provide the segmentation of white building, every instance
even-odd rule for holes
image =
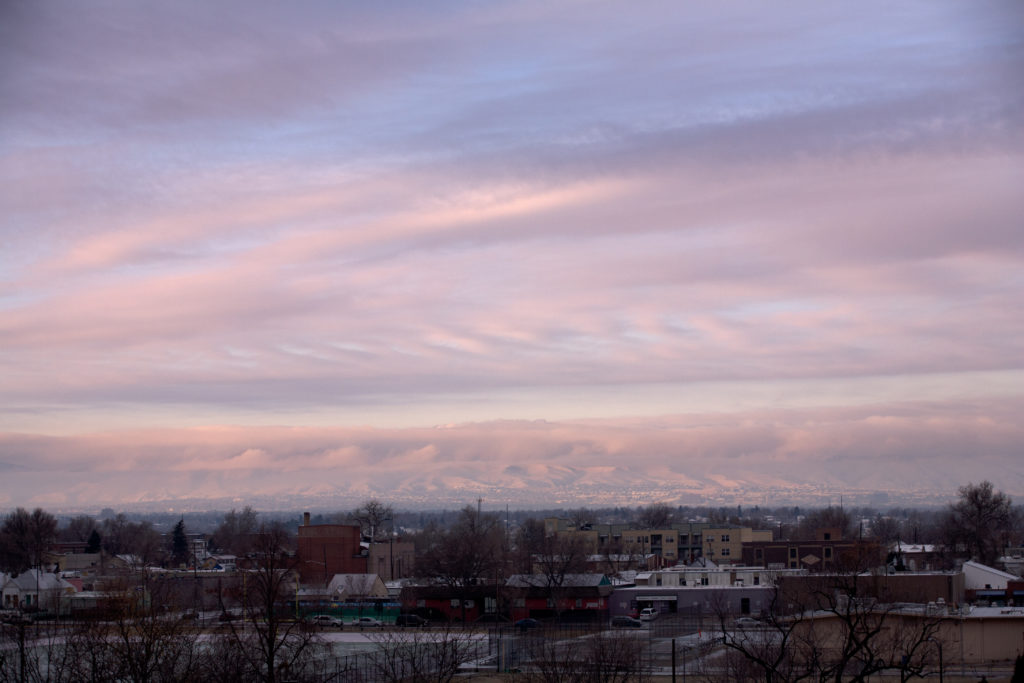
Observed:
[[[988,590],[1005,591],[1007,587],[1007,582],[1021,579],[1017,576],[973,561],[965,561],[962,567],[965,579],[965,589],[970,590],[980,591]]]
[[[72,584],[55,574],[32,569],[15,576],[0,572],[0,603],[4,609],[18,609],[35,608],[59,611],[61,598],[75,593],[76,589]]]

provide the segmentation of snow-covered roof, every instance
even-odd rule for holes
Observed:
[[[561,583],[561,587],[591,587],[610,584],[606,574],[566,574]],[[518,574],[509,577],[506,581],[506,586],[516,588],[540,588],[549,586],[549,577],[543,574]]]
[[[328,592],[343,594],[347,596],[361,596],[376,595],[387,590],[378,574],[335,574],[331,579],[328,585]]]
[[[899,541],[897,541],[889,545],[889,550],[893,552],[912,553],[931,553],[936,551],[936,546],[931,544],[922,544],[906,543]]]
[[[965,576],[965,588],[972,589],[992,588],[997,589],[1006,588],[1006,582],[1019,579],[1020,577],[974,561],[967,561],[963,563],[962,570]]]
[[[57,590],[64,591],[75,591],[75,586],[54,573],[42,572],[37,569],[31,569],[14,576],[4,574],[0,575],[0,588],[14,587],[21,592],[50,591]]]

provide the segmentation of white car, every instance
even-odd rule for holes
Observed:
[[[328,615],[319,614],[321,615],[316,615],[310,618],[310,623],[324,628],[335,628],[344,629],[344,623],[341,619]]]
[[[371,617],[360,617],[352,622],[352,625],[361,628],[379,628],[383,626],[383,622]]]
[[[645,608],[640,611],[639,619],[642,621],[652,621],[656,619],[658,615],[658,611],[653,608]]]

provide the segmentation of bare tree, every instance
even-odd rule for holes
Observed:
[[[19,638],[17,649],[0,645],[2,653],[18,652],[20,660],[16,668],[0,663],[0,681],[10,680],[55,683],[120,681],[134,683],[160,683],[176,681],[198,680],[200,672],[197,655],[198,632],[194,623],[178,618],[164,609],[172,598],[161,581],[144,581],[141,585],[123,578],[107,591],[108,611],[104,620],[80,620],[69,622],[43,621],[29,625],[30,648],[22,648],[20,639],[25,637],[26,625],[20,624],[4,629]]]
[[[900,539],[901,527],[899,521],[889,516],[883,515],[879,513],[871,520],[870,529],[870,536],[876,540],[882,545],[886,546]]]
[[[543,520],[531,517],[524,520],[517,529],[512,540],[512,547],[510,555],[511,567],[514,573],[528,574],[532,573],[534,565],[534,555],[545,542],[546,531]]]
[[[134,591],[134,587],[124,586],[126,597],[115,619],[101,635],[100,642],[112,653],[109,658],[117,667],[112,679],[130,681],[134,683],[156,683],[187,680],[197,674],[197,629],[191,621],[180,619],[170,603],[173,598],[167,585],[162,582],[146,580],[142,592]]]
[[[110,555],[129,556],[134,569],[140,569],[159,561],[164,553],[164,544],[160,534],[153,528],[151,523],[145,521],[136,523],[129,521],[123,513],[118,513],[115,517],[104,520],[102,527],[102,546],[104,551]]]
[[[269,683],[298,675],[308,663],[308,656],[314,646],[315,638],[299,621],[286,618],[283,612],[284,603],[294,592],[297,580],[296,567],[297,561],[291,549],[291,536],[281,524],[262,524],[252,540],[255,568],[247,570],[243,582],[241,599],[242,607],[242,619],[234,620],[226,617],[228,636],[233,642],[231,646],[244,659],[249,670],[256,672],[257,679]]]
[[[426,550],[423,560],[423,567],[429,576],[449,587],[461,599],[464,622],[466,600],[474,587],[495,575],[501,563],[502,535],[498,517],[493,514],[479,512],[477,508],[468,505],[461,510],[455,523],[450,529],[438,535],[433,545]]]
[[[1006,537],[1012,527],[1013,511],[1010,497],[1000,491],[995,491],[992,482],[984,481],[977,485],[969,484],[958,489],[959,500],[949,507],[944,525],[946,538],[952,544],[964,547],[971,557],[982,563],[992,565],[998,560]]]
[[[853,520],[849,512],[841,507],[828,506],[828,507],[812,511],[806,515],[800,524],[799,533],[801,538],[813,538],[817,529],[838,529],[842,537],[846,538],[850,537],[854,528]]]
[[[650,680],[650,674],[644,665],[645,640],[632,633],[599,633],[580,641],[567,641],[542,633],[530,638],[526,645],[531,667],[525,675],[526,683],[645,683]]]
[[[602,548],[599,554],[601,572],[609,576],[620,576],[622,572],[638,569],[644,560],[642,549],[635,543],[626,544],[620,537],[608,541]]]
[[[674,512],[673,508],[664,503],[656,503],[638,510],[636,521],[638,528],[647,529],[664,529],[669,527],[672,523]]]
[[[442,630],[384,631],[372,635],[368,638],[377,645],[377,649],[370,657],[373,679],[387,683],[450,683],[461,667],[475,655],[478,643],[474,635],[466,632],[454,632],[449,627]]]
[[[394,512],[393,507],[372,499],[365,502],[351,513],[352,518],[357,521],[360,525],[363,536],[367,537],[374,541],[379,540],[385,527],[385,522],[389,521],[393,522]]]
[[[587,565],[587,542],[585,538],[576,533],[542,536],[532,555],[533,562],[532,573],[539,586],[544,588],[551,603],[554,607],[556,617],[560,616],[564,606],[563,599],[572,585],[572,577],[585,572]]]
[[[223,550],[236,555],[243,556],[250,552],[253,538],[258,529],[257,513],[249,506],[245,506],[241,513],[233,509],[226,513],[223,520],[211,536],[210,545],[213,549]]]
[[[5,517],[0,530],[0,568],[18,574],[32,567],[41,568],[44,554],[56,539],[57,521],[52,515],[39,508],[34,509],[31,513],[23,508],[19,507]]]
[[[58,533],[60,541],[79,542],[87,542],[94,531],[98,530],[98,525],[95,519],[87,515],[79,515],[70,519],[65,527],[61,528]]]
[[[807,576],[775,588],[770,608],[758,628],[737,629],[732,622],[733,616],[720,608],[715,612],[725,648],[745,660],[748,678],[756,678],[769,683],[807,680],[845,682],[865,681],[883,670],[896,669],[907,677],[922,674],[931,661],[931,643],[936,640],[941,620],[940,616],[925,614],[923,606],[908,614],[906,608],[881,602],[865,589],[868,584],[855,574]],[[740,663],[733,662],[730,667],[744,669]]]

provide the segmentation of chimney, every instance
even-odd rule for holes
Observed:
[[[310,526],[311,515],[310,512],[304,512],[303,517],[303,526]]]

